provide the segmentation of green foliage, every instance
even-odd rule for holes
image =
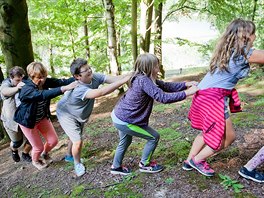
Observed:
[[[257,69],[250,73],[249,77],[248,77],[244,79],[240,81],[242,82],[239,82],[239,84],[245,84],[249,86],[254,85],[258,84],[257,83],[262,81],[263,79],[263,74],[264,74],[263,70],[259,68],[260,69]]]
[[[261,97],[261,98],[254,102],[254,106],[261,107],[263,107],[264,105],[264,97]]]
[[[233,189],[235,193],[237,193],[241,192],[241,188],[242,189],[245,187],[236,180],[232,180],[229,176],[225,175],[219,174],[220,179],[223,181],[221,183],[224,187],[226,191],[228,188],[232,188]]]
[[[174,182],[174,178],[169,177],[169,179],[168,177],[165,181],[166,184],[172,184]]]
[[[176,105],[172,103],[173,104],[163,104],[162,103],[155,105],[153,108],[153,112],[163,112],[167,110],[168,109],[170,109],[174,106]]]
[[[255,114],[247,112],[242,112],[240,113],[235,114],[232,116],[232,120],[235,126],[236,125],[242,127],[252,127],[256,125],[258,123],[263,122],[263,118],[262,118]]]
[[[75,186],[72,190],[71,197],[75,197],[81,195],[81,193],[83,193],[85,189],[86,188],[82,185],[78,185],[80,186]]]
[[[122,182],[115,185],[110,186],[104,194],[104,196],[108,198],[115,197],[126,197],[131,198],[136,197],[143,198],[143,196],[142,194],[135,191],[134,189],[141,189],[143,185],[143,181],[141,177],[136,175],[137,174],[130,174],[132,175],[125,176],[122,181]]]
[[[14,197],[21,197],[25,198],[29,196],[30,195],[26,188],[19,185],[17,186],[16,186],[12,188],[11,187],[12,194],[13,192]]]
[[[163,140],[164,139],[165,141],[170,140],[175,140],[182,136],[182,134],[178,132],[177,133],[174,129],[170,128],[162,128],[164,129],[159,129],[158,131],[160,134]]]

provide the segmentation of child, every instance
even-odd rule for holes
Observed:
[[[196,129],[202,130],[202,134],[199,134],[195,139],[187,159],[183,164],[183,170],[190,170],[195,169],[205,176],[214,176],[214,171],[205,160],[218,151],[230,145],[235,139],[235,133],[228,110],[228,105],[231,112],[237,112],[241,111],[240,107],[240,103],[237,92],[234,88],[239,79],[246,77],[249,73],[250,67],[249,63],[264,63],[264,50],[255,50],[252,48],[255,37],[255,26],[253,22],[240,19],[236,19],[230,23],[219,41],[210,63],[210,70],[199,84],[199,90],[195,95],[188,116],[191,122],[192,127]]]
[[[151,159],[160,137],[157,131],[148,126],[149,122],[149,118],[152,110],[154,100],[163,103],[171,103],[183,100],[188,96],[195,93],[198,89],[195,85],[198,83],[194,82],[184,82],[176,83],[157,80],[160,66],[158,58],[152,54],[147,53],[139,55],[135,63],[134,68],[135,73],[134,74],[130,81],[130,87],[124,96],[123,96],[115,107],[112,113],[112,119],[115,127],[118,129],[119,133],[120,141],[117,147],[111,169],[111,174],[117,174],[126,175],[131,173],[130,170],[122,165],[123,158],[126,151],[132,141],[132,137],[136,136],[147,140],[138,169],[142,172],[151,173],[156,173],[163,170],[163,166],[159,165]],[[185,89],[190,86],[192,87],[187,90]]]
[[[72,62],[70,69],[72,74],[78,81],[78,85],[75,89],[71,91],[66,93],[63,97],[58,103],[57,108],[57,116],[60,123],[65,132],[69,136],[68,153],[64,160],[68,161],[74,161],[74,169],[77,176],[82,176],[85,172],[85,168],[80,159],[82,144],[82,136],[84,125],[87,121],[93,109],[94,102],[95,98],[109,94],[128,81],[131,75],[131,74],[119,76],[106,76],[102,74],[97,73],[93,73],[91,68],[84,59],[78,58]],[[97,88],[104,83],[110,84],[101,88]]]
[[[32,164],[39,170],[46,168],[53,161],[48,154],[49,151],[57,145],[58,139],[56,132],[49,118],[50,114],[50,99],[62,94],[66,91],[74,88],[76,85],[74,78],[69,79],[65,80],[63,79],[47,78],[48,73],[46,68],[44,67],[42,63],[36,62],[31,62],[27,67],[27,71],[29,78],[25,83],[20,92],[19,97],[21,103],[18,107],[16,111],[14,116],[14,120],[18,123],[22,131],[32,146]],[[46,141],[44,145],[40,134],[41,134]],[[40,161],[40,155],[44,159]]]
[[[16,110],[17,109],[16,104],[16,95],[19,91],[24,85],[24,81],[23,83],[22,80],[25,75],[25,71],[20,67],[16,66],[12,68],[11,68],[9,72],[9,78],[6,79],[2,82],[1,87],[1,97],[3,100],[3,105],[1,114],[1,118],[3,122],[3,124],[8,135],[11,140],[10,145],[11,153],[12,157],[15,162],[19,162],[20,161],[20,157],[18,153],[18,149],[23,143],[23,134],[19,126],[18,127],[18,123],[14,122],[13,118]],[[28,162],[32,161],[31,157],[29,153],[31,149],[31,145],[29,143],[27,139],[26,141],[23,148],[22,155],[21,155],[23,160]]]
[[[260,182],[260,183],[264,182],[264,173],[257,172],[255,169],[260,165],[264,163],[264,145],[255,155],[252,159],[247,162],[247,164],[242,167],[241,168],[238,173],[243,177],[250,179],[256,182]]]

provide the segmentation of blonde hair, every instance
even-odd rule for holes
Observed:
[[[159,59],[153,54],[147,53],[143,53],[145,54],[141,54],[138,56],[134,65],[134,74],[131,78],[130,81],[130,85],[136,75],[138,74],[142,74],[147,76],[151,78],[152,78],[152,73],[154,68],[158,65],[159,65]]]
[[[30,63],[27,67],[27,72],[29,76],[31,79],[35,77],[35,76],[39,76],[40,75],[44,77],[47,77],[48,73],[46,67],[44,67],[44,65],[42,63],[38,62],[34,62]]]
[[[252,21],[248,21],[241,19],[235,19],[228,25],[225,31],[220,39],[211,59],[210,64],[210,73],[214,73],[217,67],[221,71],[225,70],[228,71],[228,63],[233,53],[234,53],[234,57],[237,57],[241,55],[245,57],[246,59],[246,53],[252,45],[252,41],[250,40],[250,36],[255,33],[255,25]]]

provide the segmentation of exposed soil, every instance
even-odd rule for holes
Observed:
[[[8,144],[2,145],[0,149],[0,197],[47,197],[68,196],[75,197],[76,186],[84,186],[79,196],[80,197],[136,197],[139,193],[145,197],[174,197],[178,198],[191,197],[235,197],[236,195],[232,189],[225,190],[217,176],[213,178],[206,178],[195,171],[191,171],[187,172],[181,169],[181,162],[176,161],[173,167],[170,166],[160,173],[151,175],[138,173],[135,177],[143,178],[144,182],[138,187],[128,186],[132,191],[138,193],[134,195],[119,188],[121,194],[110,195],[104,194],[108,189],[112,189],[125,179],[121,176],[114,176],[110,174],[109,169],[112,159],[112,149],[118,144],[118,133],[108,131],[109,126],[97,126],[100,127],[105,127],[105,132],[99,136],[85,135],[84,141],[89,143],[89,147],[84,146],[84,154],[87,149],[87,155],[83,156],[85,160],[85,164],[87,168],[87,174],[80,178],[76,178],[72,170],[74,168],[63,160],[64,155],[67,147],[67,140],[64,133],[55,117],[53,123],[60,138],[60,142],[51,153],[54,163],[46,169],[42,171],[38,171],[29,163],[24,162],[14,163],[11,157]],[[230,157],[219,154],[213,156],[210,163],[217,173],[230,176],[233,180],[237,180],[245,187],[239,197],[264,197],[264,185],[250,181],[240,177],[237,172],[242,165],[246,163],[263,144],[263,135],[264,125],[262,120],[262,124],[246,126],[234,126],[237,133],[237,139],[230,149],[238,148],[240,154]],[[175,103],[175,109],[168,109],[163,112],[153,113],[151,117],[151,125],[153,128],[162,126],[166,127],[170,127],[173,122],[182,123],[177,130],[185,134],[186,138],[192,139],[199,132],[192,129],[188,123],[186,109],[179,108],[182,103]],[[92,125],[95,119],[109,117],[111,112],[119,97],[104,97],[97,100],[93,113],[87,125]],[[260,144],[250,148],[246,146],[245,135],[253,132],[262,135],[257,141]],[[124,160],[126,164],[130,165],[133,170],[137,170],[137,163],[140,158],[131,158],[126,156]],[[262,92],[246,94],[246,106],[256,100],[256,96],[264,93]],[[256,114],[263,119],[263,110],[249,109],[249,113]],[[199,80],[200,76],[196,75],[188,78],[184,76],[184,80]],[[161,155],[156,160],[160,162],[165,161]],[[178,78],[172,78],[171,81],[178,81],[183,80]],[[137,144],[137,140],[131,144]],[[264,171],[263,165],[260,170]]]

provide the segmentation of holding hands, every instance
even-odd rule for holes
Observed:
[[[194,81],[189,81],[191,82],[186,82],[185,84],[188,89],[186,90],[185,91],[186,96],[192,95],[196,93],[199,89],[197,86],[198,84],[198,82]]]

